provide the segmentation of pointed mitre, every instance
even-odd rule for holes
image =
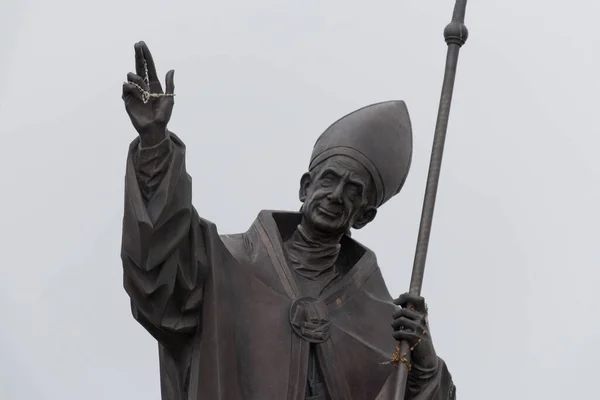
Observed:
[[[334,155],[343,155],[351,157],[361,163],[370,173],[373,179],[377,194],[377,207],[382,205],[400,191],[407,177],[411,162],[412,154],[412,132],[410,119],[406,105],[403,101],[389,101],[366,106],[343,117],[331,125],[316,141],[311,157],[310,170]]]

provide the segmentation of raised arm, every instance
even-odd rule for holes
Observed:
[[[173,70],[167,74],[165,96],[157,77],[153,60],[146,45],[142,42],[135,45],[137,74],[129,73],[123,87],[123,99],[130,118],[139,135],[130,147],[127,162],[125,189],[125,200],[121,257],[124,270],[124,287],[130,297],[133,315],[162,345],[169,349],[176,349],[186,345],[187,339],[196,332],[200,323],[200,311],[203,295],[203,279],[209,268],[207,257],[207,235],[209,223],[199,218],[192,206],[191,179],[185,170],[185,145],[166,129],[173,106]]]

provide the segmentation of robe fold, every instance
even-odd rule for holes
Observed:
[[[395,309],[373,252],[347,236],[341,242],[342,250],[353,264],[317,298],[304,299],[293,271],[286,259],[282,245],[300,221],[302,215],[292,212],[262,211],[246,233],[220,236],[215,225],[199,216],[192,205],[192,182],[185,168],[185,145],[172,133],[162,148],[167,150],[154,149],[162,174],[157,184],[155,177],[141,176],[134,160],[139,151],[139,139],[132,142],[127,162],[122,247],[125,289],[130,297],[133,316],[159,343],[162,399],[170,400],[305,400],[310,346],[315,346],[318,362],[331,400],[372,400],[389,398],[396,370],[389,362],[396,345],[390,326]],[[445,364],[442,359],[434,372],[420,373],[416,369],[410,374],[406,400],[451,400],[455,398],[453,382]],[[143,179],[155,182],[151,195],[144,193]]]

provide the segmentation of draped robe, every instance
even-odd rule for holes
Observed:
[[[138,138],[131,145],[127,161],[122,246],[125,291],[130,295],[133,317],[159,342],[162,400],[305,400],[311,342],[330,397],[334,400],[389,399],[396,369],[388,362],[396,346],[390,326],[395,309],[373,252],[346,235],[341,242],[342,253],[348,261],[344,276],[332,284],[317,298],[304,298],[283,252],[283,243],[300,221],[302,215],[293,212],[261,211],[247,232],[231,235],[220,235],[214,224],[200,217],[192,205],[192,184],[185,168],[185,145],[173,133],[165,141],[151,148],[140,148]],[[455,398],[455,389],[444,361],[440,359],[434,371],[413,370],[409,376],[406,400],[450,400]]]

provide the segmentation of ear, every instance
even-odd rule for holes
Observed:
[[[372,221],[373,221],[377,213],[377,208],[373,206],[369,206],[364,209],[364,211],[360,214],[362,215],[358,215],[353,225],[354,230],[355,229],[360,229],[362,228]]]
[[[299,200],[303,203],[304,203],[307,197],[308,189],[310,187],[311,181],[311,176],[309,172],[307,172],[302,175],[300,183],[299,198]]]

